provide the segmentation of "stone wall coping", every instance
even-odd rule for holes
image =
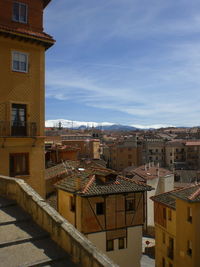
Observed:
[[[26,212],[30,214],[34,221],[41,227],[48,232],[53,240],[59,245],[72,257],[72,261],[76,263],[81,264],[81,266],[87,266],[96,267],[100,266],[111,267],[118,267],[109,257],[102,252],[90,241],[71,224],[64,218],[53,208],[36,192],[25,181],[21,179],[4,176],[0,176],[0,195],[11,199],[16,201]],[[65,233],[66,237],[64,235],[60,236],[61,231]]]

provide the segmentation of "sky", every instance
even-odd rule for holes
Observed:
[[[155,125],[196,126],[200,124],[200,2],[196,0],[150,0],[52,0],[46,9],[44,19],[45,31],[54,37],[57,43],[46,52],[46,120],[64,119],[81,121],[108,122],[126,125],[149,126]]]

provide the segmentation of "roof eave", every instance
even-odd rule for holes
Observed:
[[[43,0],[43,8],[47,8],[45,7],[52,1],[50,0]]]

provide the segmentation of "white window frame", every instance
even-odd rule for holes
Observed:
[[[22,23],[27,24],[28,22],[28,5],[24,3],[16,1],[13,3],[13,12],[12,17],[13,21]],[[21,20],[20,17],[20,11],[22,6],[25,6],[26,10],[26,14],[25,21]],[[18,21],[16,18],[15,20],[14,13],[14,4],[18,4],[19,12],[19,17]]]
[[[24,52],[16,51],[12,51],[12,70],[16,72],[19,72],[28,73],[29,58],[29,54]],[[27,69],[23,70],[19,68],[20,69],[15,69],[14,64],[14,58],[15,54],[22,55],[26,57],[26,68]]]

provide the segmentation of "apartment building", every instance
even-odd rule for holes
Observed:
[[[35,0],[37,1],[25,0],[16,1],[8,0],[0,0],[0,61],[5,64],[0,70],[1,85],[0,104],[0,173],[3,175],[22,178],[40,194],[45,197],[44,166],[44,84],[45,60],[45,51],[55,43],[51,36],[43,32],[43,11],[50,1],[48,0]]]
[[[200,260],[200,250],[199,246],[200,238],[199,230],[200,218],[200,184],[195,184],[197,185],[190,186],[183,189],[176,190],[152,197],[154,203],[155,227],[156,249],[156,266],[185,267],[198,267]]]
[[[142,228],[145,218],[145,200],[146,191],[151,190],[151,187],[138,182],[135,182],[121,176],[117,176],[116,172],[111,170],[100,168],[95,168],[90,170],[77,172],[61,181],[57,184],[58,208],[59,213],[71,223],[100,249],[104,252],[115,262],[121,266],[126,267],[132,266],[136,267],[140,267],[140,260],[142,252]]]
[[[129,139],[125,139],[122,141],[104,146],[103,151],[103,153],[104,157],[108,164],[108,167],[118,171],[122,171],[125,168],[129,166],[134,166],[136,167],[140,165],[142,161],[141,157],[142,155],[142,147],[137,144],[137,139],[135,138],[131,138]]]
[[[165,166],[165,141],[162,139],[145,139],[147,140],[143,141],[142,160],[142,163],[145,164],[149,162],[159,163],[160,166],[163,167]]]
[[[188,141],[185,143],[186,151],[186,155],[185,155],[187,166],[191,169],[200,169],[200,141],[196,140],[197,141]]]
[[[186,166],[186,153],[185,140],[174,140],[166,143],[165,154],[166,166],[172,169],[173,168],[185,168]]]

